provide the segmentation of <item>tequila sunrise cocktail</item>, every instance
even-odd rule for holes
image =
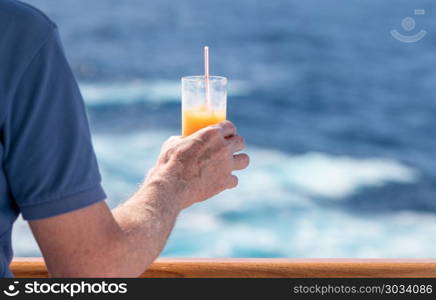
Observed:
[[[206,80],[205,76],[191,76],[182,78],[182,135],[187,136],[207,126],[216,124],[227,119],[226,118],[227,86],[227,80],[225,77],[215,76],[209,76],[207,80]]]
[[[193,108],[182,110],[182,135],[187,136],[207,126],[216,124],[222,121],[226,120],[226,111],[209,111],[206,106],[201,106],[197,108]]]

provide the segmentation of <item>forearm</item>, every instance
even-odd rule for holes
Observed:
[[[177,204],[181,202],[182,198],[175,190],[176,184],[171,184],[165,180],[154,177],[158,179],[147,180],[134,196],[111,212],[104,202],[64,215],[43,220],[30,222],[31,227],[38,241],[47,264],[50,275],[56,277],[134,277],[140,275],[153,261],[162,249],[169,234],[181,209]]]
[[[174,190],[174,187],[164,180],[156,179],[145,183],[132,198],[113,210],[113,215],[121,230],[121,234],[118,239],[121,244],[117,254],[122,257],[123,264],[117,267],[119,273],[128,276],[133,276],[141,274],[157,257],[162,250],[175,222],[181,208],[175,204],[180,202],[173,198],[178,197]]]

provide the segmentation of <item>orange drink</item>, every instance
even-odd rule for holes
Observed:
[[[222,121],[226,120],[226,111],[211,111],[204,107],[200,107],[196,109],[186,109],[182,111],[182,135],[187,136],[205,127],[216,124]]]
[[[206,79],[205,76],[188,76],[182,78],[182,107],[181,111],[182,117],[182,136],[185,137],[207,126],[216,124],[222,121],[226,120],[227,92],[227,80],[225,77],[215,76],[210,76]]]

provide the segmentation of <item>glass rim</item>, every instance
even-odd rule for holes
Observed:
[[[205,80],[205,76],[203,75],[196,75],[192,76],[185,76],[181,78],[184,81],[199,81],[199,80],[203,81]],[[222,76],[218,76],[212,75],[213,76],[209,76],[209,80],[212,81],[222,81],[227,82],[227,78]]]

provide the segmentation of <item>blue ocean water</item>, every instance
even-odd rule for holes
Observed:
[[[68,57],[81,86],[87,105],[96,149],[110,205],[115,206],[132,194],[157,156],[160,145],[167,137],[180,133],[180,77],[202,73],[202,47],[207,44],[211,50],[211,73],[229,77],[229,117],[245,137],[252,163],[248,170],[240,173],[240,186],[187,210],[180,216],[164,252],[163,256],[225,257],[434,257],[436,253],[436,169],[436,124],[436,53],[436,2],[429,0],[412,1],[400,0],[308,0],[304,1],[276,0],[267,1],[251,0],[172,1],[116,0],[27,0],[40,8],[58,23]],[[22,220],[14,231],[15,255],[20,256],[41,255]],[[402,43],[389,34],[394,29],[405,35],[412,35],[424,30],[428,33],[417,43]],[[417,28],[401,28],[404,17],[413,17]],[[425,14],[414,14],[415,9],[425,9]]]

